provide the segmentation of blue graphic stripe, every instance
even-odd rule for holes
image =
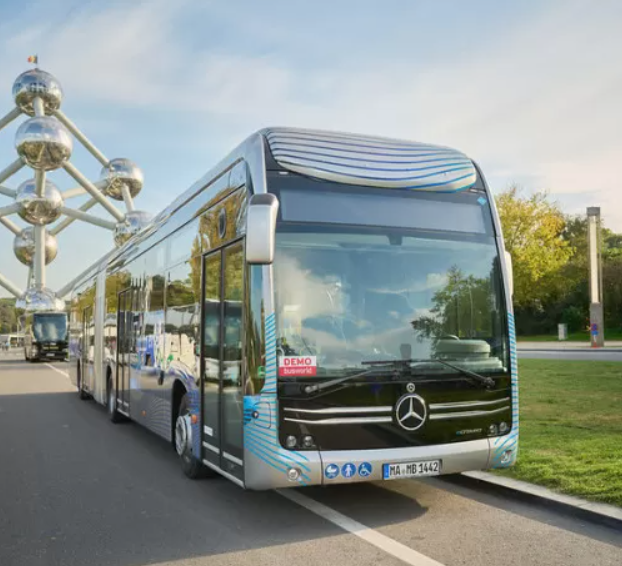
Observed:
[[[271,430],[262,429],[258,427],[253,427],[249,426],[247,429],[247,432],[261,437],[267,441],[270,441],[277,449],[285,454],[294,456],[308,462],[308,459],[303,453],[295,451],[288,451],[283,449],[278,442],[278,440],[275,432]]]
[[[292,155],[278,155],[279,162],[287,164],[302,165],[306,165],[310,163],[317,163],[336,166],[347,169],[373,171],[380,171],[394,173],[418,171],[423,171],[461,165],[467,165],[472,166],[470,160],[466,158],[450,158],[443,160],[438,160],[422,161],[421,163],[429,163],[432,161],[444,161],[441,163],[437,163],[433,165],[428,165],[420,167],[413,167],[411,166],[419,163],[400,163],[403,165],[412,165],[409,167],[376,167],[368,165],[363,166],[354,164],[306,157],[300,157]],[[300,161],[290,161],[297,158]],[[365,161],[367,160],[361,159],[357,161]],[[348,158],[339,158],[342,159],[350,159]],[[382,162],[377,163],[382,164]]]
[[[372,180],[394,182],[413,181],[419,179],[423,179],[460,171],[469,170],[471,175],[475,175],[475,171],[473,165],[469,162],[465,165],[450,167],[449,168],[421,175],[402,177],[382,177],[356,174],[349,171],[346,172],[329,168],[312,165],[308,165],[305,163],[298,163],[286,160],[280,160],[280,163],[292,166],[305,167],[316,170],[330,173],[343,175],[354,178],[366,180]],[[375,170],[371,168],[334,164],[346,169],[365,170]],[[440,184],[447,185],[453,181],[445,181]],[[319,162],[329,164],[328,162]],[[457,180],[467,177],[461,177]]]
[[[448,152],[442,157],[438,157],[438,152],[428,153],[423,153],[411,156],[400,156],[402,160],[381,159],[385,155],[374,153],[365,153],[366,157],[356,157],[360,153],[343,155],[337,155],[329,153],[314,151],[304,151],[288,147],[283,149],[274,149],[273,154],[276,159],[286,158],[303,159],[311,161],[322,161],[315,158],[321,157],[325,158],[377,164],[394,165],[408,165],[440,162],[445,162],[453,160],[458,160],[470,162],[469,158],[461,154],[454,152]],[[421,158],[434,158],[432,159],[419,159]],[[389,170],[400,170],[391,168]]]
[[[249,440],[251,445],[258,446],[272,454],[278,461],[287,460],[304,468],[305,470],[310,471],[309,466],[302,462],[300,462],[285,451],[269,443],[263,438],[249,433]]]
[[[273,464],[271,465],[276,468],[286,472],[291,467],[294,465],[303,465],[293,460],[290,464],[283,462],[279,455],[271,451],[263,445],[253,442],[251,442],[247,448],[252,451],[257,457],[261,458],[264,462]],[[310,476],[301,470],[301,476],[307,480],[310,480]],[[309,471],[308,467],[306,471]]]
[[[284,137],[268,133],[267,138],[271,146],[280,144],[289,147],[311,147],[324,150],[347,151],[352,151],[346,148],[357,148],[356,153],[363,153],[357,150],[381,150],[387,152],[398,152],[394,156],[399,156],[409,152],[416,157],[417,152],[428,151],[433,151],[440,155],[448,153],[459,154],[456,150],[449,148],[420,144],[414,144],[401,146],[389,145],[375,145],[379,142],[375,139],[369,143],[357,143],[354,141],[345,141],[353,138],[344,138],[344,140],[335,140],[327,138],[305,138],[298,136],[290,136]],[[335,144],[337,147],[328,146],[323,144]]]

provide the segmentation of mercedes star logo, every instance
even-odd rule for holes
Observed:
[[[425,422],[427,414],[427,409],[424,401],[419,395],[413,394],[406,394],[399,399],[395,408],[395,415],[397,423],[404,429],[408,431],[414,431],[420,428]]]

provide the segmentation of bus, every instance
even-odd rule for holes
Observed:
[[[24,329],[24,337],[23,344],[25,360],[31,362],[46,360],[66,360],[68,356],[68,317],[66,312],[42,312],[26,313],[23,317],[21,322]]]
[[[248,490],[414,478],[512,466],[518,450],[518,375],[512,305],[512,272],[493,198],[478,165],[458,150],[439,146],[356,134],[270,127],[253,134],[128,241],[71,282],[71,378],[81,397],[105,405],[112,423],[130,419],[159,435],[176,450],[183,472],[190,478],[221,475]]]

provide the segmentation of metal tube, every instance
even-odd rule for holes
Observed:
[[[61,193],[64,201],[65,200],[86,194],[86,190],[82,186],[79,186],[66,190]],[[106,186],[108,181],[104,180],[101,180],[93,183],[93,185],[102,191]]]
[[[35,115],[35,116],[40,117],[45,116],[45,109],[43,101],[40,97],[35,97],[33,101],[33,107]]]
[[[75,221],[75,218],[66,218],[49,231],[50,234],[55,236],[69,226]],[[78,210],[84,212],[89,210],[98,203],[95,199],[91,199],[82,205]]]
[[[17,202],[12,204],[4,207],[0,207],[0,217],[7,216],[16,213],[20,210],[20,206]]]
[[[13,162],[3,170],[0,173],[0,183],[2,183],[6,180],[25,166],[24,160],[23,162],[21,158],[19,158]]]
[[[14,190],[4,186],[0,185],[0,194],[15,198],[16,197],[17,191]]]
[[[103,166],[108,166],[109,161],[86,137],[70,119],[59,110],[55,110],[54,114],[57,118],[82,144]]]
[[[112,231],[115,229],[116,223],[105,220],[76,209],[72,209],[67,207],[61,207],[61,212],[67,216],[75,219],[84,221],[100,227],[105,228]]]
[[[35,252],[33,260],[34,265],[35,285],[39,290],[45,287],[45,246],[46,230],[45,226],[34,226],[35,246]]]
[[[10,123],[15,119],[21,114],[21,110],[17,107],[10,111],[10,112],[0,119],[0,130],[2,129]]]
[[[0,285],[5,288],[5,289],[19,299],[23,295],[23,291],[21,290],[9,280],[0,273]]]
[[[8,218],[0,217],[0,224],[2,224],[12,232],[16,235],[18,235],[21,233],[21,229],[14,223],[10,220]]]
[[[44,195],[45,183],[46,175],[45,171],[41,170],[35,170],[35,177],[36,193],[38,197],[43,197]]]
[[[31,286],[33,275],[33,268],[31,264],[28,269],[27,282],[27,288],[30,288]]]
[[[79,172],[79,170],[73,166],[70,162],[66,162],[63,166],[66,171],[80,184],[84,187],[89,194],[94,198],[119,222],[123,221],[124,215],[109,202],[98,188]]]
[[[134,211],[134,204],[129,189],[124,183],[122,186],[122,192],[123,200],[124,200],[127,211],[127,212],[131,212]]]

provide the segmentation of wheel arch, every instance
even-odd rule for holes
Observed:
[[[174,380],[171,397],[171,421],[170,425],[171,437],[171,441],[174,446],[175,438],[175,427],[177,419],[179,415],[179,408],[182,398],[188,391],[183,381],[179,378]]]

